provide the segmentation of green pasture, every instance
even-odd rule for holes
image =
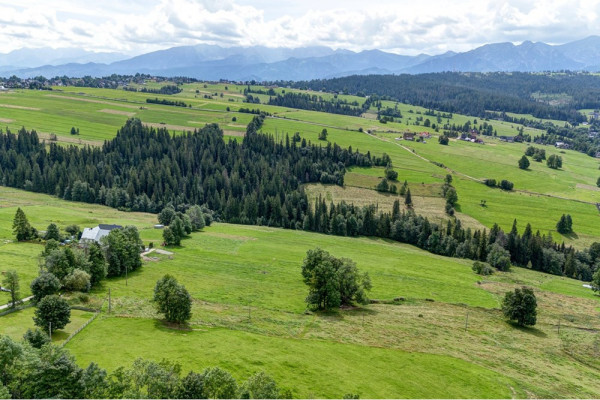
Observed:
[[[190,236],[180,247],[166,249],[173,255],[149,254],[155,261],[146,261],[141,269],[124,278],[108,279],[90,294],[95,305],[101,303],[111,289],[113,311],[109,316],[106,302],[101,315],[67,345],[82,366],[93,360],[110,371],[139,357],[180,361],[185,371],[218,365],[231,371],[239,381],[262,369],[275,377],[281,386],[292,388],[296,397],[339,397],[348,392],[360,393],[362,397],[467,397],[490,398],[523,397],[597,397],[600,392],[593,349],[598,312],[598,297],[581,282],[519,268],[483,279],[471,272],[471,261],[436,256],[410,246],[375,238],[345,238],[299,231],[218,223]],[[162,231],[152,228],[156,215],[125,213],[101,206],[65,201],[49,196],[0,187],[0,237],[10,241],[12,220],[17,206],[22,207],[31,222],[38,230],[55,221],[61,228],[72,223],[90,227],[100,222],[137,225],[145,242],[160,243]],[[335,255],[353,259],[361,270],[369,273],[374,287],[369,297],[388,304],[376,304],[329,313],[306,312],[306,290],[299,271],[307,250],[318,246]],[[187,329],[171,329],[161,323],[150,301],[155,282],[168,272],[185,285],[194,299],[192,321]],[[539,299],[538,325],[533,329],[519,330],[504,321],[498,309],[503,292],[524,284],[534,287]],[[9,263],[12,256],[3,249],[10,245],[12,254],[30,254],[15,261],[23,287],[37,272],[39,244],[7,243],[0,247],[0,262]],[[0,317],[0,332],[19,338],[31,325],[33,308]],[[90,317],[90,313],[75,312],[72,324],[55,335],[61,341]],[[557,335],[555,325],[558,318],[563,318],[561,334]],[[468,313],[468,331],[463,327]]]
[[[347,393],[356,393],[369,398],[392,398],[459,397],[493,398],[510,397],[513,382],[499,374],[452,357],[322,341],[272,337],[219,328],[208,328],[179,331],[165,328],[153,320],[132,318],[102,318],[94,322],[66,347],[76,354],[80,364],[85,365],[92,361],[111,369],[130,362],[138,356],[160,361],[165,356],[182,364],[185,371],[192,370],[199,371],[209,366],[217,365],[230,371],[238,381],[242,382],[255,372],[264,371],[273,376],[281,386],[292,388],[294,397],[303,398],[338,398]],[[103,348],[102,354],[93,351],[99,347]]]

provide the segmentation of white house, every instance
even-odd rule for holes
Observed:
[[[101,239],[109,234],[111,230],[116,229],[123,228],[119,225],[100,224],[93,228],[84,228],[80,241],[81,245],[82,244],[93,242],[99,243]]]

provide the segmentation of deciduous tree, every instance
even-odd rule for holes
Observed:
[[[180,323],[184,323],[191,318],[191,309],[192,299],[185,287],[179,284],[173,276],[167,274],[157,282],[154,291],[154,300],[156,304],[158,312],[164,314],[166,320],[170,322]]]
[[[508,319],[516,321],[520,326],[530,325],[531,326],[536,324],[537,306],[536,296],[531,288],[523,287],[521,288],[517,288],[512,292],[507,292],[502,304],[502,310],[504,314]]]
[[[33,319],[36,326],[38,326],[42,329],[48,329],[51,322],[52,330],[64,328],[70,321],[70,308],[68,302],[64,299],[56,295],[49,295],[44,297],[43,297],[37,305]]]

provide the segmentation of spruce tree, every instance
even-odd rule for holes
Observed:
[[[16,237],[17,241],[21,241],[33,239],[35,236],[35,229],[31,227],[25,214],[19,206],[16,212],[13,222],[13,231]]]
[[[408,207],[412,207],[412,200],[411,195],[410,188],[408,188],[406,193],[405,200],[405,205]]]

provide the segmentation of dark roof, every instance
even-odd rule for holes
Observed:
[[[109,224],[99,224],[99,228],[103,230],[110,230],[108,231],[115,229],[119,229],[123,227],[119,225]]]

